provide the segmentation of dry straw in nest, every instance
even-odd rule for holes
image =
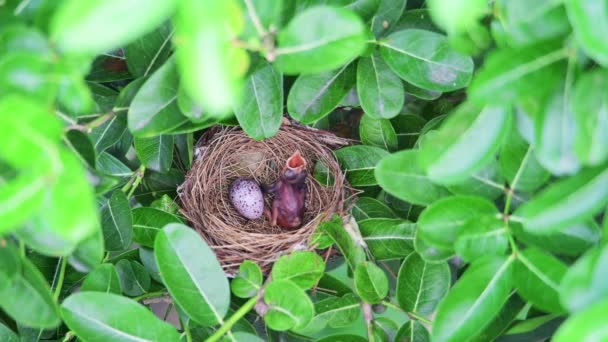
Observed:
[[[183,214],[213,249],[227,274],[233,275],[242,261],[248,259],[256,262],[267,272],[278,257],[293,250],[311,248],[309,243],[310,237],[319,223],[330,218],[335,213],[342,213],[352,193],[331,150],[347,145],[348,141],[330,133],[292,124],[285,120],[278,133],[272,138],[261,141],[252,140],[239,127],[216,127],[206,132],[197,145],[197,158],[179,190]],[[271,225],[266,217],[250,221],[242,217],[231,205],[228,195],[230,184],[239,177],[251,177],[261,184],[271,184],[275,182],[286,161],[298,149],[308,162],[307,195],[304,224],[296,230],[287,230]],[[322,184],[312,176],[315,167],[327,170],[329,184]],[[270,208],[273,198],[266,195],[266,207]]]

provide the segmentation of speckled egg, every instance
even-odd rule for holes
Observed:
[[[229,194],[230,200],[235,209],[244,217],[250,220],[257,219],[263,215],[264,207],[264,198],[260,187],[257,182],[250,178],[239,178],[230,185]]]

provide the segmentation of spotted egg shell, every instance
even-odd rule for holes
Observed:
[[[229,194],[230,200],[235,209],[244,217],[251,220],[259,218],[263,215],[264,207],[264,200],[262,192],[258,184],[250,178],[239,178],[232,183],[229,189]]]

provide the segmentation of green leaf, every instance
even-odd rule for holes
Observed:
[[[97,170],[102,173],[106,175],[114,176],[119,177],[127,177],[132,175],[133,171],[121,161],[112,155],[106,152],[101,152],[97,158]]]
[[[61,309],[62,317],[69,328],[80,338],[91,342],[112,341],[122,341],[126,342],[137,341],[179,341],[179,335],[173,326],[160,320],[147,308],[130,299],[110,293],[92,292],[81,292],[69,296],[63,303]]]
[[[116,269],[113,264],[105,263],[100,265],[87,275],[80,288],[80,291],[93,291],[110,293],[114,293],[120,295],[122,291],[120,280]]]
[[[520,299],[520,297],[513,290],[507,302],[492,323],[484,328],[483,332],[470,341],[475,342],[483,342],[492,341],[500,337],[512,324],[516,320],[518,315],[525,307],[526,303]]]
[[[359,135],[362,143],[384,149],[388,151],[393,151],[397,149],[398,140],[397,135],[390,121],[386,119],[376,119],[366,114],[361,118],[359,126]]]
[[[51,37],[60,50],[67,52],[93,55],[106,52],[119,47],[124,44],[133,41],[138,37],[150,31],[172,15],[175,7],[175,1],[166,1],[152,5],[143,0],[127,2],[118,0],[108,1],[100,0],[83,2],[76,0],[70,0],[62,3],[54,14],[50,24]],[[107,18],[112,18],[112,26],[107,25]],[[90,39],[93,35],[96,39]]]
[[[469,218],[461,228],[455,243],[454,248],[457,254],[462,257],[465,261],[469,262],[487,255],[502,255],[506,254],[509,245],[508,238],[508,232],[505,223],[502,219],[492,215]]]
[[[169,58],[171,51],[171,45],[170,41],[173,31],[171,25],[165,23],[152,32],[140,37],[124,48],[124,54],[126,59],[126,63],[131,74],[136,77],[144,77],[149,75],[162,65]]]
[[[254,71],[246,78],[244,87],[242,91],[243,96],[234,109],[235,114],[241,126],[248,136],[258,140],[269,138],[275,135],[279,129],[281,124],[283,113],[283,77],[281,73],[277,72],[273,66],[266,62],[261,62]]]
[[[397,219],[398,215],[390,208],[384,203],[372,198],[368,197],[361,197],[354,203],[352,208],[351,213],[355,219],[359,222],[366,219],[375,218],[388,218]]]
[[[415,250],[426,262],[431,263],[440,263],[446,261],[455,255],[453,249],[448,249],[440,248],[436,246],[431,244],[423,239],[420,234],[418,229],[414,241],[414,246]]]
[[[410,320],[410,321],[404,324],[398,331],[395,337],[395,341],[400,341],[423,342],[430,342],[430,335],[427,329],[421,324],[414,320]]]
[[[356,145],[354,146],[345,147],[335,151],[334,152],[342,168],[346,173],[346,177],[349,183],[354,186],[369,186],[378,184],[374,175],[374,171],[379,161],[384,157],[388,155],[388,152],[380,148],[369,146]]]
[[[373,17],[371,21],[371,27],[373,34],[377,37],[395,25],[402,15],[406,7],[407,0],[382,0],[384,1],[379,1],[379,5],[376,13]]]
[[[50,288],[44,277],[31,261],[24,257],[19,261],[21,271],[5,286],[0,288],[0,306],[4,312],[13,319],[18,322],[33,328],[52,328],[58,325],[60,321],[57,304],[53,298]]]
[[[446,37],[434,32],[416,29],[408,29],[393,33],[379,43],[382,56],[391,69],[407,82],[424,89],[443,92],[456,90],[466,87],[471,79],[474,65],[471,58],[452,50]]]
[[[529,248],[517,254],[518,261],[515,267],[515,275],[514,279],[518,294],[541,310],[551,313],[561,313],[564,311],[559,301],[559,285],[563,277],[567,270],[567,266],[558,259],[547,253],[535,248]]]
[[[401,80],[388,66],[381,57],[379,53],[375,52],[370,57],[362,57],[358,60],[356,77],[357,93],[362,107],[365,113],[374,118],[379,118],[389,119],[398,115],[403,107],[405,97],[403,84]]]
[[[121,259],[116,265],[116,270],[118,274],[122,290],[127,295],[132,297],[141,295],[145,293],[150,289],[151,281],[150,277],[143,265],[133,260]]]
[[[249,298],[258,294],[263,282],[263,275],[259,266],[254,261],[246,260],[241,263],[238,273],[231,282],[231,290],[234,295],[241,298]]]
[[[141,207],[133,209],[133,240],[143,246],[149,247],[153,247],[156,235],[164,226],[170,223],[182,223],[181,219],[176,216],[158,209],[152,208]]]
[[[396,289],[396,297],[400,307],[406,311],[423,315],[427,315],[434,312],[441,299],[447,294],[449,289],[451,280],[450,271],[448,264],[444,262],[440,263],[427,263],[419,254],[413,253],[402,262],[398,273]]]
[[[182,115],[177,104],[178,75],[173,58],[169,60],[151,75],[141,87],[135,96],[129,108],[128,117],[128,125],[129,129],[135,136],[144,137],[149,137],[168,132],[188,122],[188,118]]]
[[[581,167],[580,162],[575,154],[574,147],[576,137],[575,118],[568,98],[566,100],[566,89],[558,87],[548,99],[542,102],[539,109],[534,118],[535,136],[535,140],[534,145],[538,148],[534,151],[541,165],[555,175],[561,176],[576,173]]]
[[[337,68],[347,63],[362,53],[366,43],[367,37],[363,22],[356,14],[349,10],[341,8],[325,6],[316,6],[298,13],[277,35],[278,47],[275,52],[277,68],[286,74],[297,74],[301,73],[310,74],[329,71]],[[315,30],[309,30],[312,26]]]
[[[587,220],[604,209],[608,201],[608,170],[602,167],[598,167],[584,170],[574,176],[556,182],[529,201],[525,203],[516,210],[514,215],[521,219],[525,230],[538,234],[553,232]]]
[[[585,52],[592,58],[604,66],[608,65],[608,47],[604,43],[605,34],[608,33],[608,18],[606,14],[608,7],[606,3],[590,0],[570,0],[565,2],[569,21],[572,25],[575,37]]]
[[[121,251],[126,249],[130,246],[132,239],[133,231],[132,227],[133,223],[133,219],[128,199],[124,193],[119,190],[115,190],[110,198],[103,207],[101,211],[102,221],[102,226],[106,249],[110,251]]]
[[[526,142],[514,129],[511,133],[502,145],[499,155],[499,165],[501,174],[507,179],[511,189],[515,190],[530,191],[534,191],[547,182],[550,177],[550,173],[543,168],[538,161],[533,147]]]
[[[173,160],[174,135],[160,135],[158,136],[145,138],[135,137],[134,140],[134,144],[138,159],[148,168],[163,173],[167,172],[170,168]]]
[[[608,73],[604,70],[596,70],[582,76],[575,85],[572,106],[576,129],[574,145],[574,151],[583,164],[594,166],[599,165],[608,160],[608,95],[601,90],[608,88]]]
[[[486,15],[489,10],[487,1],[483,0],[461,0],[457,1],[451,0],[429,0],[428,5],[430,13],[435,22],[451,35],[468,32],[473,27],[477,24],[479,19]]]
[[[495,200],[505,193],[504,179],[499,172],[498,160],[491,159],[490,163],[486,165],[467,179],[455,184],[447,186],[448,190],[453,193],[459,195],[471,195],[484,197],[491,200]]]
[[[97,228],[96,232],[79,243],[73,253],[67,258],[70,265],[79,272],[89,272],[101,262],[105,254],[103,231]]]
[[[597,224],[592,219],[588,221],[571,225],[564,229],[557,230],[547,234],[533,234],[535,232],[525,231],[520,224],[511,223],[511,230],[518,240],[528,245],[535,246],[549,252],[559,255],[563,255],[576,256],[582,253],[599,242],[601,235],[601,231]]]
[[[51,81],[53,77],[53,70],[51,69],[50,58],[27,52],[10,52],[2,56],[0,60],[0,91],[4,94],[14,93],[29,97],[40,101],[43,103],[51,103],[57,92],[57,84]]]
[[[513,45],[526,45],[545,40],[566,35],[570,30],[565,10],[561,3],[551,0],[541,0],[534,4],[524,0],[512,0],[506,1],[502,0],[497,2],[496,7],[497,16],[501,18],[500,22],[503,26],[509,42]]]
[[[19,276],[21,272],[21,268],[20,257],[16,248],[11,245],[0,246],[0,292],[9,285],[10,285],[13,280]]]
[[[66,132],[66,143],[68,147],[78,154],[82,161],[84,161],[86,165],[94,169],[96,165],[96,152],[91,141],[88,136],[84,133],[80,131],[76,130],[70,130]]]
[[[513,285],[512,265],[514,261],[514,256],[506,258],[500,257],[492,257],[479,260],[470,266],[450,291],[447,296],[440,304],[433,325],[432,340],[437,342],[450,341],[462,341],[473,337],[481,333],[484,328],[492,322],[508,299]]]
[[[242,86],[242,77],[246,72],[249,65],[249,56],[245,50],[234,45],[233,41],[243,28],[244,24],[244,17],[237,2],[232,0],[224,1],[209,1],[183,0],[178,2],[178,10],[174,20],[175,28],[176,59],[184,87],[188,94],[200,105],[218,118],[222,117],[230,111],[232,107],[238,100]]]
[[[426,122],[426,120],[421,117],[417,115],[407,114],[402,114],[392,119],[391,122],[397,134],[398,138],[398,144],[400,150],[407,149],[414,147],[420,133]]]
[[[365,261],[356,267],[354,274],[354,282],[357,293],[365,302],[373,304],[381,302],[388,294],[389,289],[388,278],[382,269],[373,263]]]
[[[336,108],[352,87],[355,80],[355,75],[354,64],[349,64],[337,69],[314,74],[303,74],[298,77],[289,92],[287,102],[287,108],[291,117],[303,123],[309,124],[315,122],[329,114],[332,110]]]
[[[448,190],[441,186],[433,183],[426,175],[418,163],[419,152],[416,150],[403,151],[384,157],[378,164],[375,171],[375,177],[380,185],[384,190],[400,199],[413,204],[422,205],[429,205],[441,198],[448,196],[449,194]]]
[[[265,288],[264,295],[264,302],[268,305],[268,309],[264,316],[265,323],[272,329],[279,331],[289,330],[295,328],[303,328],[312,320],[314,312],[314,307],[307,294],[296,284],[288,280],[277,280],[272,282]]]
[[[415,224],[410,222],[399,219],[385,218],[370,218],[358,222],[360,231],[364,241],[372,254],[378,260],[385,260],[398,259],[409,256],[413,252],[414,248],[413,244],[415,231]]]
[[[359,335],[349,334],[340,334],[336,335],[333,335],[329,336],[316,340],[316,342],[364,342],[368,341],[367,339]]]
[[[127,128],[127,119],[126,114],[118,113],[101,125],[93,129],[90,134],[90,137],[97,152],[100,153],[104,151],[118,142],[126,130]]]
[[[604,247],[590,250],[573,264],[566,272],[561,281],[559,288],[559,294],[560,302],[564,308],[571,312],[577,312],[585,309],[600,301],[608,295],[608,288],[603,280],[603,276],[606,272],[608,268],[608,247]]]
[[[490,162],[499,148],[511,125],[511,110],[503,107],[485,107],[480,111],[472,106],[464,105],[451,115],[442,125],[439,131],[431,139],[427,139],[421,148],[419,159],[420,164],[426,171],[430,179],[437,182],[449,184],[461,181],[470,176]]]
[[[323,231],[331,238],[344,257],[350,269],[354,271],[358,265],[366,260],[365,252],[359,243],[353,239],[353,237],[347,232],[343,226],[342,220],[337,216],[335,216],[329,221],[324,222],[319,225],[318,230]]]
[[[605,314],[608,309],[608,299],[603,299],[603,300],[595,303],[586,309],[572,316],[561,325],[551,340],[555,342],[584,341],[601,341],[608,338],[608,333],[605,328]]]
[[[289,280],[291,281],[303,289],[307,289],[311,288],[316,284],[323,274],[325,269],[325,264],[322,258],[314,252],[304,251],[297,251],[288,255],[282,256],[273,264],[272,273],[273,280]]]
[[[323,327],[328,326],[331,328],[338,328],[347,326],[358,320],[361,315],[361,305],[359,300],[352,293],[339,297],[331,297],[315,303],[315,316],[311,325],[315,323],[319,324]]]
[[[282,0],[275,1],[255,0],[246,1],[242,0],[242,6],[246,11],[246,16],[244,32],[244,36],[249,38],[252,37],[261,37],[270,30],[279,28],[281,25],[281,12],[285,6],[283,4]],[[259,24],[255,22],[259,20]]]
[[[0,323],[0,340],[7,342],[19,342],[22,340],[15,333],[6,326],[4,324]]]
[[[139,258],[152,279],[161,284],[165,284],[161,276],[160,271],[156,262],[153,250],[145,247],[139,247]]]
[[[210,248],[195,231],[181,224],[172,223],[167,225],[157,234],[154,249],[156,260],[166,286],[174,300],[188,315],[194,321],[203,325],[214,325],[220,322],[228,310],[230,299],[230,288],[221,266]]]
[[[424,210],[419,217],[418,222],[418,233],[420,237],[433,245],[442,249],[451,249],[463,227],[467,221],[485,215],[490,215],[499,214],[493,203],[481,197],[467,196],[453,196],[438,200]]]

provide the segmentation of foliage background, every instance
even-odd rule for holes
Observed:
[[[0,9],[0,341],[178,341],[316,340],[321,341],[520,341],[524,340],[587,341],[608,339],[604,318],[608,310],[608,290],[602,276],[608,272],[605,211],[608,200],[608,71],[608,4],[601,0],[427,0],[241,1],[3,0]],[[174,197],[193,159],[193,143],[205,128],[216,124],[239,125],[255,140],[273,137],[285,113],[299,122],[359,139],[363,143],[335,151],[350,183],[363,191],[350,216],[323,223],[317,234],[318,249],[337,248],[343,256],[328,262],[312,251],[281,256],[266,279],[252,260],[242,264],[236,279],[226,279],[210,248],[180,218]],[[154,315],[148,307],[159,301],[169,301],[165,315]],[[177,312],[179,327],[163,322],[172,311]]]

